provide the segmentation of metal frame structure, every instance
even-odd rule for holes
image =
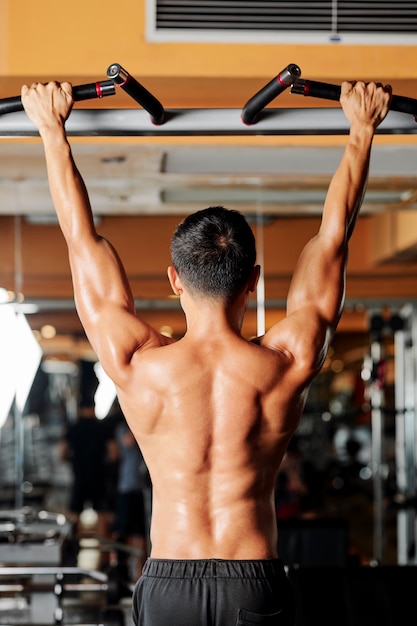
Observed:
[[[417,306],[409,304],[403,307],[401,311],[403,326],[394,333],[395,348],[395,394],[396,428],[395,448],[397,488],[397,559],[399,565],[417,565],[417,500],[416,496],[417,478],[416,474],[417,444],[417,349]]]
[[[392,341],[394,362],[395,460],[395,494],[390,504],[395,506],[397,523],[397,565],[417,565],[417,559],[417,475],[416,471],[417,451],[417,307],[415,302],[411,301],[391,310],[391,317],[387,318],[379,310],[369,310],[371,343],[368,362],[369,380],[369,397],[371,410],[372,461],[373,493],[374,497],[373,516],[374,527],[373,546],[375,563],[382,564],[384,560],[384,516],[387,509],[385,487],[389,472],[388,465],[385,460],[385,424],[389,409],[386,403],[385,392],[385,374],[390,351],[386,347]]]

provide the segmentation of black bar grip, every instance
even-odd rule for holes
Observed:
[[[336,101],[340,101],[341,88],[340,86],[321,82],[301,79],[297,79],[293,84],[291,88],[291,93]],[[417,100],[409,97],[392,95],[390,106],[390,110],[413,115],[415,118],[417,115]]]
[[[298,79],[292,84],[290,92],[296,94],[336,101],[340,100],[341,86],[320,82],[301,79]]]
[[[104,81],[76,86],[73,87],[73,95],[74,101],[80,101],[97,98],[101,98],[110,95],[115,95],[116,91],[113,81],[109,80]]]
[[[72,88],[73,97],[74,101],[79,101],[96,98],[102,98],[102,97],[115,94],[114,82],[108,80],[104,81],[76,86]],[[24,108],[21,100],[21,96],[17,96],[1,99],[0,100],[0,115],[10,113],[22,111]]]
[[[301,76],[301,71],[298,65],[290,64],[285,68],[250,99],[244,106],[242,110],[241,117],[244,124],[249,125],[255,123],[257,115],[262,111],[262,109],[281,93],[297,79]]]
[[[165,119],[165,111],[161,103],[145,88],[134,78],[118,63],[114,63],[107,68],[107,76],[114,81],[115,84],[121,88],[146,110],[150,115],[152,123],[156,125],[160,125],[164,123]]]

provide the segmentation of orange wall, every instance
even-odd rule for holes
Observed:
[[[8,65],[8,4],[9,4],[8,0],[0,0],[0,74],[3,75],[7,74],[9,70]]]
[[[304,75],[312,79],[346,78],[383,79],[386,75],[408,80],[417,77],[416,46],[362,46],[337,43],[321,45],[235,44],[148,43],[145,39],[145,0],[119,0],[115,2],[107,0],[71,0],[70,4],[54,0],[0,0],[0,70],[3,76],[47,76],[59,80],[72,76],[104,75],[109,64],[119,62],[130,72],[139,76],[233,76],[272,77],[291,61],[301,66]]]

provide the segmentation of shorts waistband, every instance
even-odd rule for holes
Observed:
[[[232,560],[210,559],[185,560],[148,558],[144,565],[142,575],[150,577],[167,578],[251,578],[258,579],[285,575],[285,571],[283,563],[281,559],[250,560]]]

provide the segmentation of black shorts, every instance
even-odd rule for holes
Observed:
[[[133,621],[136,626],[246,626],[262,625],[295,626],[295,598],[292,586],[287,576],[281,559],[261,560],[164,560],[151,558],[146,561],[141,578],[136,584],[133,596]]]

